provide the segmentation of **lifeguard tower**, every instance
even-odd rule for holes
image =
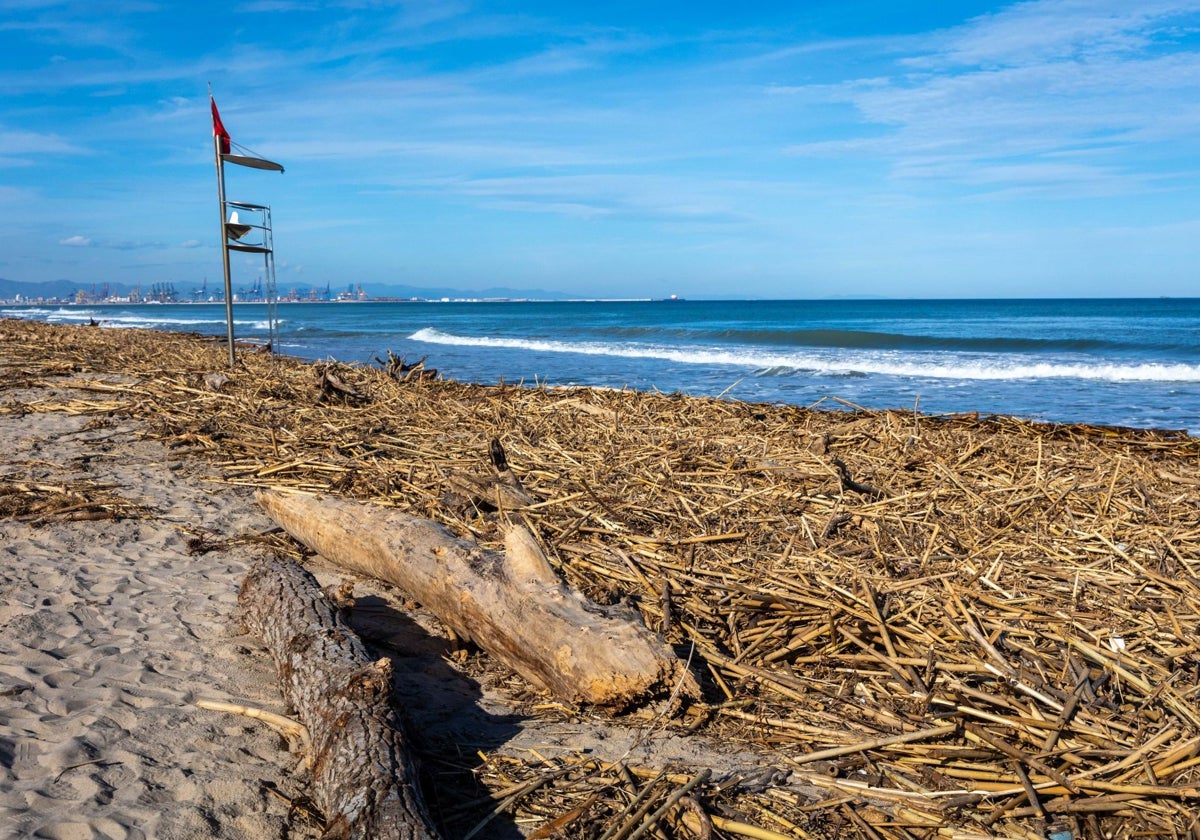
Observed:
[[[268,340],[272,355],[278,352],[278,326],[273,234],[270,206],[227,199],[225,189],[225,164],[229,163],[259,170],[284,172],[282,165],[260,157],[232,141],[222,122],[210,89],[214,148],[221,227],[221,239],[229,362],[231,367],[236,365],[232,285],[230,251],[263,254],[265,284],[263,294],[267,308]]]

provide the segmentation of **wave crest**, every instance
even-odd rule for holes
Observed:
[[[758,376],[818,375],[839,377],[872,375],[959,380],[1013,380],[1070,379],[1117,381],[1200,382],[1200,365],[1147,363],[1130,364],[1050,361],[1034,361],[1020,356],[911,353],[856,351],[821,353],[799,351],[769,352],[746,347],[726,349],[698,346],[673,346],[629,343],[569,342],[559,340],[457,335],[426,327],[411,334],[408,339],[433,344],[498,348],[540,352],[664,360],[683,364],[723,365],[748,369]]]

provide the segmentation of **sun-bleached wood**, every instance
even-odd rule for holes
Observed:
[[[533,683],[562,700],[620,709],[676,690],[691,697],[697,693],[696,682],[673,652],[627,607],[601,607],[560,582],[530,534],[517,532],[509,536],[507,556],[458,538],[442,525],[389,509],[342,498],[260,491],[256,498],[272,518],[291,535],[332,562],[401,587],[461,637],[469,639]]]

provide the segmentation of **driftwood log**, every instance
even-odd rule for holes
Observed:
[[[533,683],[562,700],[620,709],[676,690],[686,697],[699,693],[694,678],[666,644],[646,628],[639,615],[627,607],[600,607],[565,585],[554,572],[530,533],[519,525],[509,530],[503,555],[458,538],[440,524],[384,508],[347,499],[260,491],[257,498],[269,515],[291,535],[332,562],[403,588],[461,637],[468,639]]]
[[[245,629],[261,637],[275,660],[284,697],[309,734],[313,800],[326,818],[323,839],[382,838],[421,840],[440,836],[432,827],[418,789],[415,768],[407,754],[401,726],[391,702],[391,665],[387,659],[373,661],[354,632],[347,627],[308,571],[291,561],[264,559],[256,562],[244,579],[239,595]]]

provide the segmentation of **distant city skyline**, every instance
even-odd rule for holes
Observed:
[[[206,4],[7,0],[0,28],[0,278],[22,282],[69,281],[76,284],[219,286],[221,272],[208,83],[232,140],[286,166],[284,174],[229,167],[228,197],[272,205],[279,289],[393,285],[432,288],[542,290],[580,297],[1107,297],[1200,295],[1200,0],[1033,0],[1015,3],[911,3],[817,0],[800,4],[601,4],[252,0]],[[262,260],[236,255],[234,288],[251,286]]]

